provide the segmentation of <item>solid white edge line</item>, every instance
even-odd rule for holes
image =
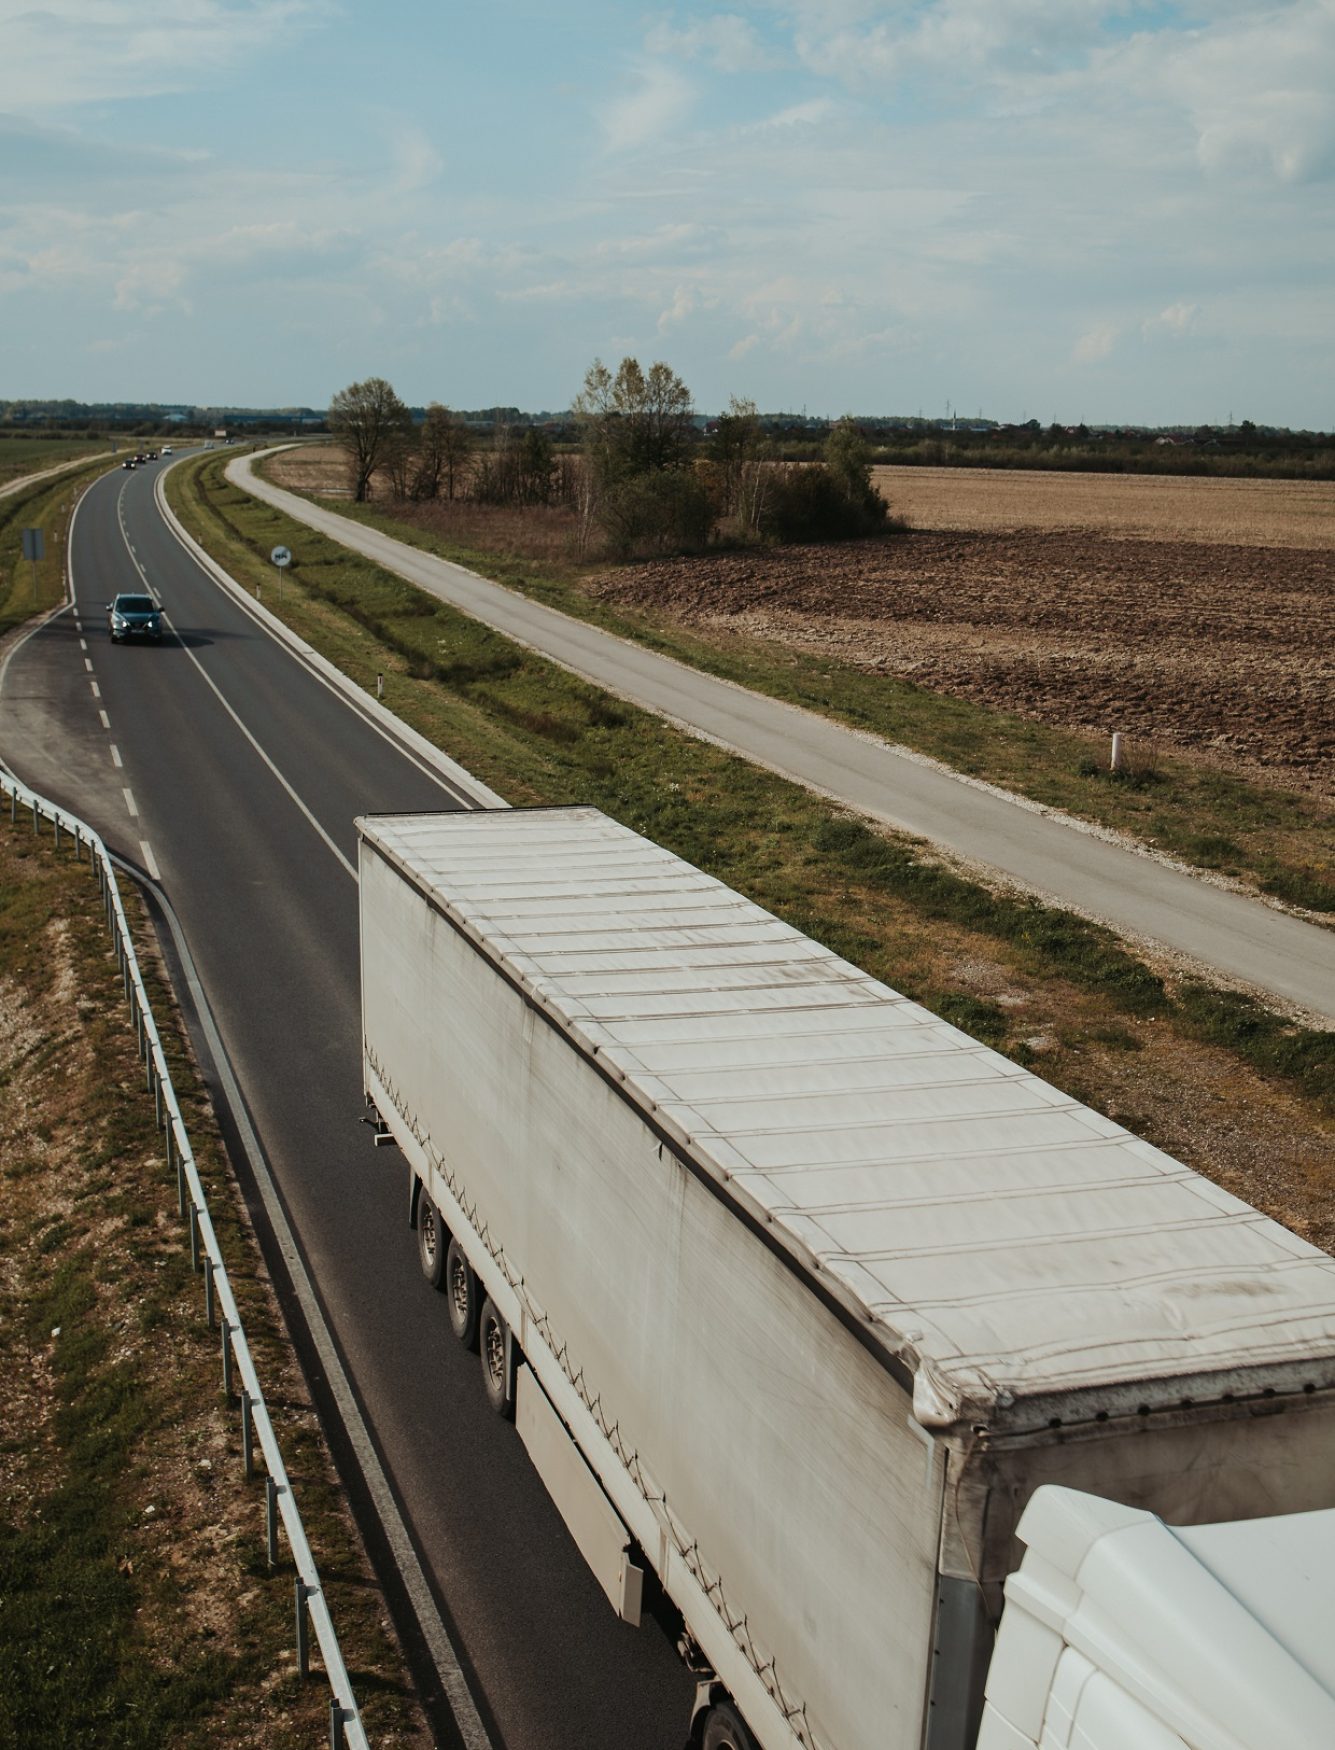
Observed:
[[[343,1367],[248,1114],[231,1065],[181,929],[170,904],[160,890],[155,895],[165,916],[230,1110],[270,1224],[348,1438],[353,1450],[466,1750],[497,1750],[479,1713],[453,1643],[443,1622]]]
[[[347,875],[356,883],[358,871],[343,853],[232,706],[194,653],[178,638],[179,645],[240,731]],[[148,593],[153,594],[149,580],[129,541],[122,514],[123,489],[117,504],[117,516],[125,546]],[[170,616],[163,610],[163,617],[169,627],[174,630]]]

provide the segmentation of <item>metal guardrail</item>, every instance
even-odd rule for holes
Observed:
[[[135,1020],[140,1056],[146,1066],[146,1091],[153,1094],[157,1126],[165,1133],[168,1171],[175,1169],[179,1213],[189,1224],[192,1267],[203,1274],[206,1314],[210,1328],[220,1329],[223,1387],[228,1401],[239,1400],[245,1477],[254,1477],[256,1437],[265,1467],[265,1519],[268,1565],[274,1571],[278,1561],[278,1527],[281,1520],[295,1569],[295,1636],[300,1674],[309,1676],[309,1626],[313,1626],[331,1692],[329,1735],[330,1750],[370,1750],[341,1652],[337,1635],[273,1428],[212,1221],[139,967],[110,854],[100,836],[83,821],[39,796],[0,768],[0,793],[9,795],[11,822],[17,825],[20,809],[31,812],[34,835],[44,819],[52,823],[57,849],[63,832],[72,839],[77,860],[86,845],[97,870],[109,929],[113,936],[125,994]]]

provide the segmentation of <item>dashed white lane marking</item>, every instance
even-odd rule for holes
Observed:
[[[94,698],[101,698],[100,688],[95,680],[91,680],[90,685]]]
[[[161,875],[150,845],[146,840],[140,840],[140,846],[146,870],[152,879],[160,882]]]
[[[105,710],[100,710],[99,715],[101,722],[103,728],[109,731],[110,727],[109,718]]]
[[[92,674],[93,670],[93,665],[90,658],[89,659],[86,655],[84,659],[86,671]]]
[[[110,751],[113,763],[117,768],[122,768],[123,762],[118,747],[114,744],[110,744]]]
[[[79,642],[80,649],[85,652],[86,652],[88,648],[86,639],[80,637]]]
[[[134,818],[137,818],[139,812],[132,791],[128,788],[123,788],[123,794],[129,814]]]

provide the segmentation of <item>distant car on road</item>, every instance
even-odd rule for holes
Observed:
[[[108,623],[111,642],[116,643],[131,639],[145,639],[155,642],[161,642],[162,622],[161,609],[151,596],[143,594],[118,594],[108,606]]]
[[[164,458],[173,454],[173,447],[169,445],[164,445],[161,452],[161,453]]]
[[[122,462],[122,468],[126,470],[133,470],[136,466],[136,461],[132,458],[128,458]]]

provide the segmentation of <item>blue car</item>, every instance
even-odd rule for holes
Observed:
[[[109,633],[112,642],[117,643],[130,639],[144,639],[160,643],[162,635],[162,620],[161,609],[151,596],[143,594],[119,594],[108,606]]]

